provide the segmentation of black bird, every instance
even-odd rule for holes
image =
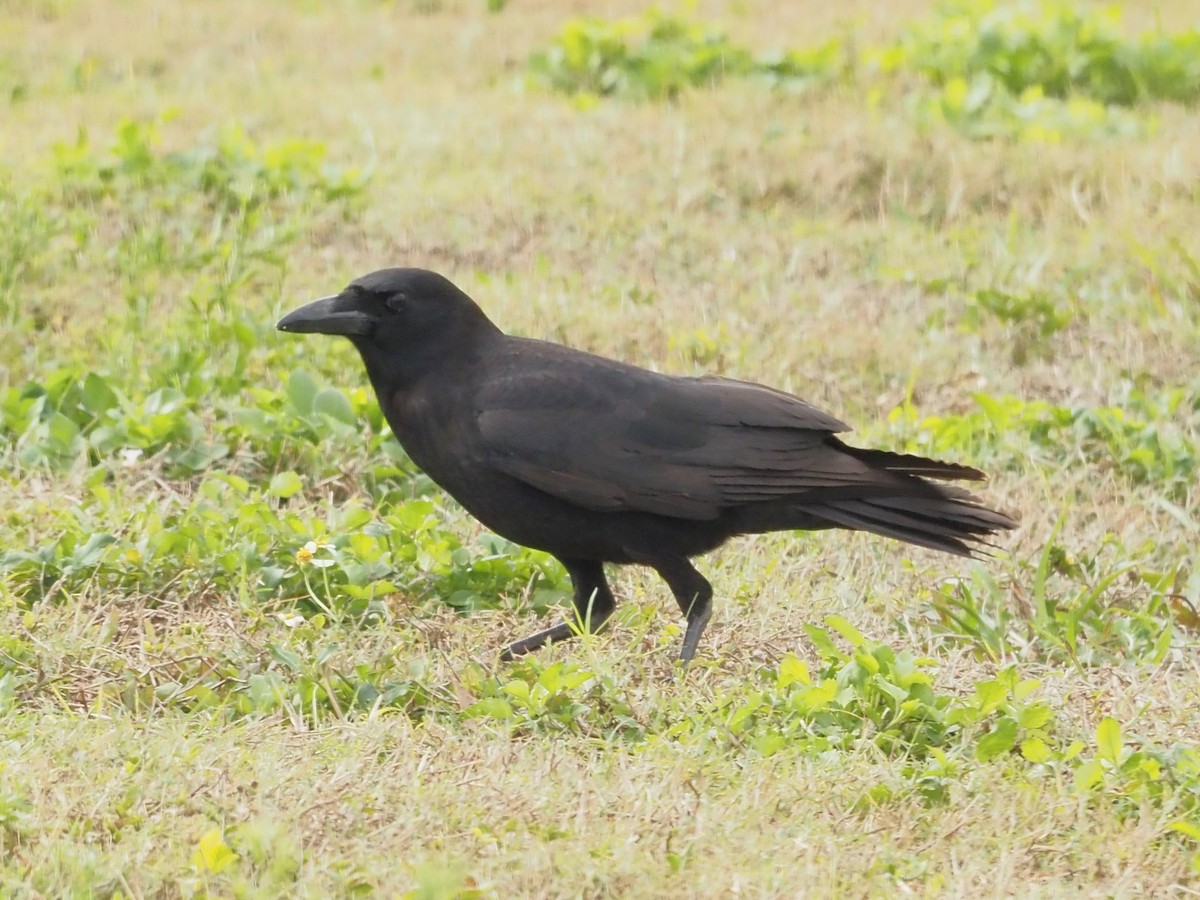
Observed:
[[[278,321],[278,330],[347,336],[358,349],[386,419],[411,459],[484,525],[514,542],[546,551],[560,559],[573,581],[575,618],[510,645],[502,653],[506,659],[602,626],[616,607],[602,564],[635,563],[652,567],[665,579],[688,622],[680,658],[691,660],[711,614],[712,586],[689,562],[735,535],[783,530],[839,528],[862,530],[966,557],[986,536],[1015,527],[1015,520],[940,480],[983,480],[975,468],[908,455],[848,446],[835,436],[849,427],[792,395],[764,386],[720,377],[679,377],[661,374],[552,343],[506,335],[455,285],[435,272],[394,267],[359,277],[340,293],[302,306]]]

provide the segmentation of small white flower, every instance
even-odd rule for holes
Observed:
[[[285,626],[292,628],[302,625],[305,621],[304,617],[295,613],[288,614],[284,613],[279,613],[278,617]]]
[[[127,467],[135,465],[143,454],[142,450],[138,448],[122,448],[119,452],[122,464]]]
[[[324,549],[331,552],[335,549],[332,544],[310,540],[295,553],[296,562],[302,565],[309,564],[319,568],[326,568],[333,565],[335,561],[331,558],[317,559],[316,554]]]

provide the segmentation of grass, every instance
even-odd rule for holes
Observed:
[[[1121,27],[1091,4],[849,6],[711,3],[649,15],[635,2],[594,8],[545,2],[283,3],[91,4],[60,0],[0,8],[0,690],[0,892],[7,896],[752,896],[1018,893],[1185,894],[1200,888],[1200,576],[1197,461],[1200,450],[1200,273],[1196,245],[1200,133],[1185,88],[1195,12],[1183,1],[1125,10]],[[609,633],[501,666],[493,650],[559,614],[568,579],[552,559],[490,536],[416,471],[391,440],[350,347],[274,333],[279,312],[391,263],[435,267],[469,290],[501,326],[675,373],[712,371],[788,388],[859,427],[855,440],[984,466],[990,500],[1022,514],[1022,526],[988,561],[964,562],[859,534],[771,535],[737,540],[702,562],[718,594],[698,662],[682,677],[674,664],[681,624],[662,583],[637,568],[615,573],[620,610]],[[1058,63],[1083,47],[1087,65],[1074,83]],[[1003,40],[980,42],[961,22],[986,21]]]

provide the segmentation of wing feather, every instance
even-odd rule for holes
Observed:
[[[817,489],[878,482],[880,470],[837,449],[831,435],[848,427],[790,394],[753,384],[718,377],[682,378],[656,374],[571,350],[569,366],[546,356],[541,344],[537,352],[498,370],[497,375],[478,395],[476,418],[490,464],[513,477],[573,504],[604,511],[637,511],[697,520],[715,519],[729,506],[777,499]],[[549,364],[532,368],[526,364],[533,356]]]

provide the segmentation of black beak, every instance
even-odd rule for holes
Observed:
[[[368,335],[375,325],[375,319],[367,313],[356,310],[340,310],[335,307],[341,295],[336,295],[313,301],[290,312],[277,322],[276,328],[281,331],[299,333],[318,333],[332,335]]]

